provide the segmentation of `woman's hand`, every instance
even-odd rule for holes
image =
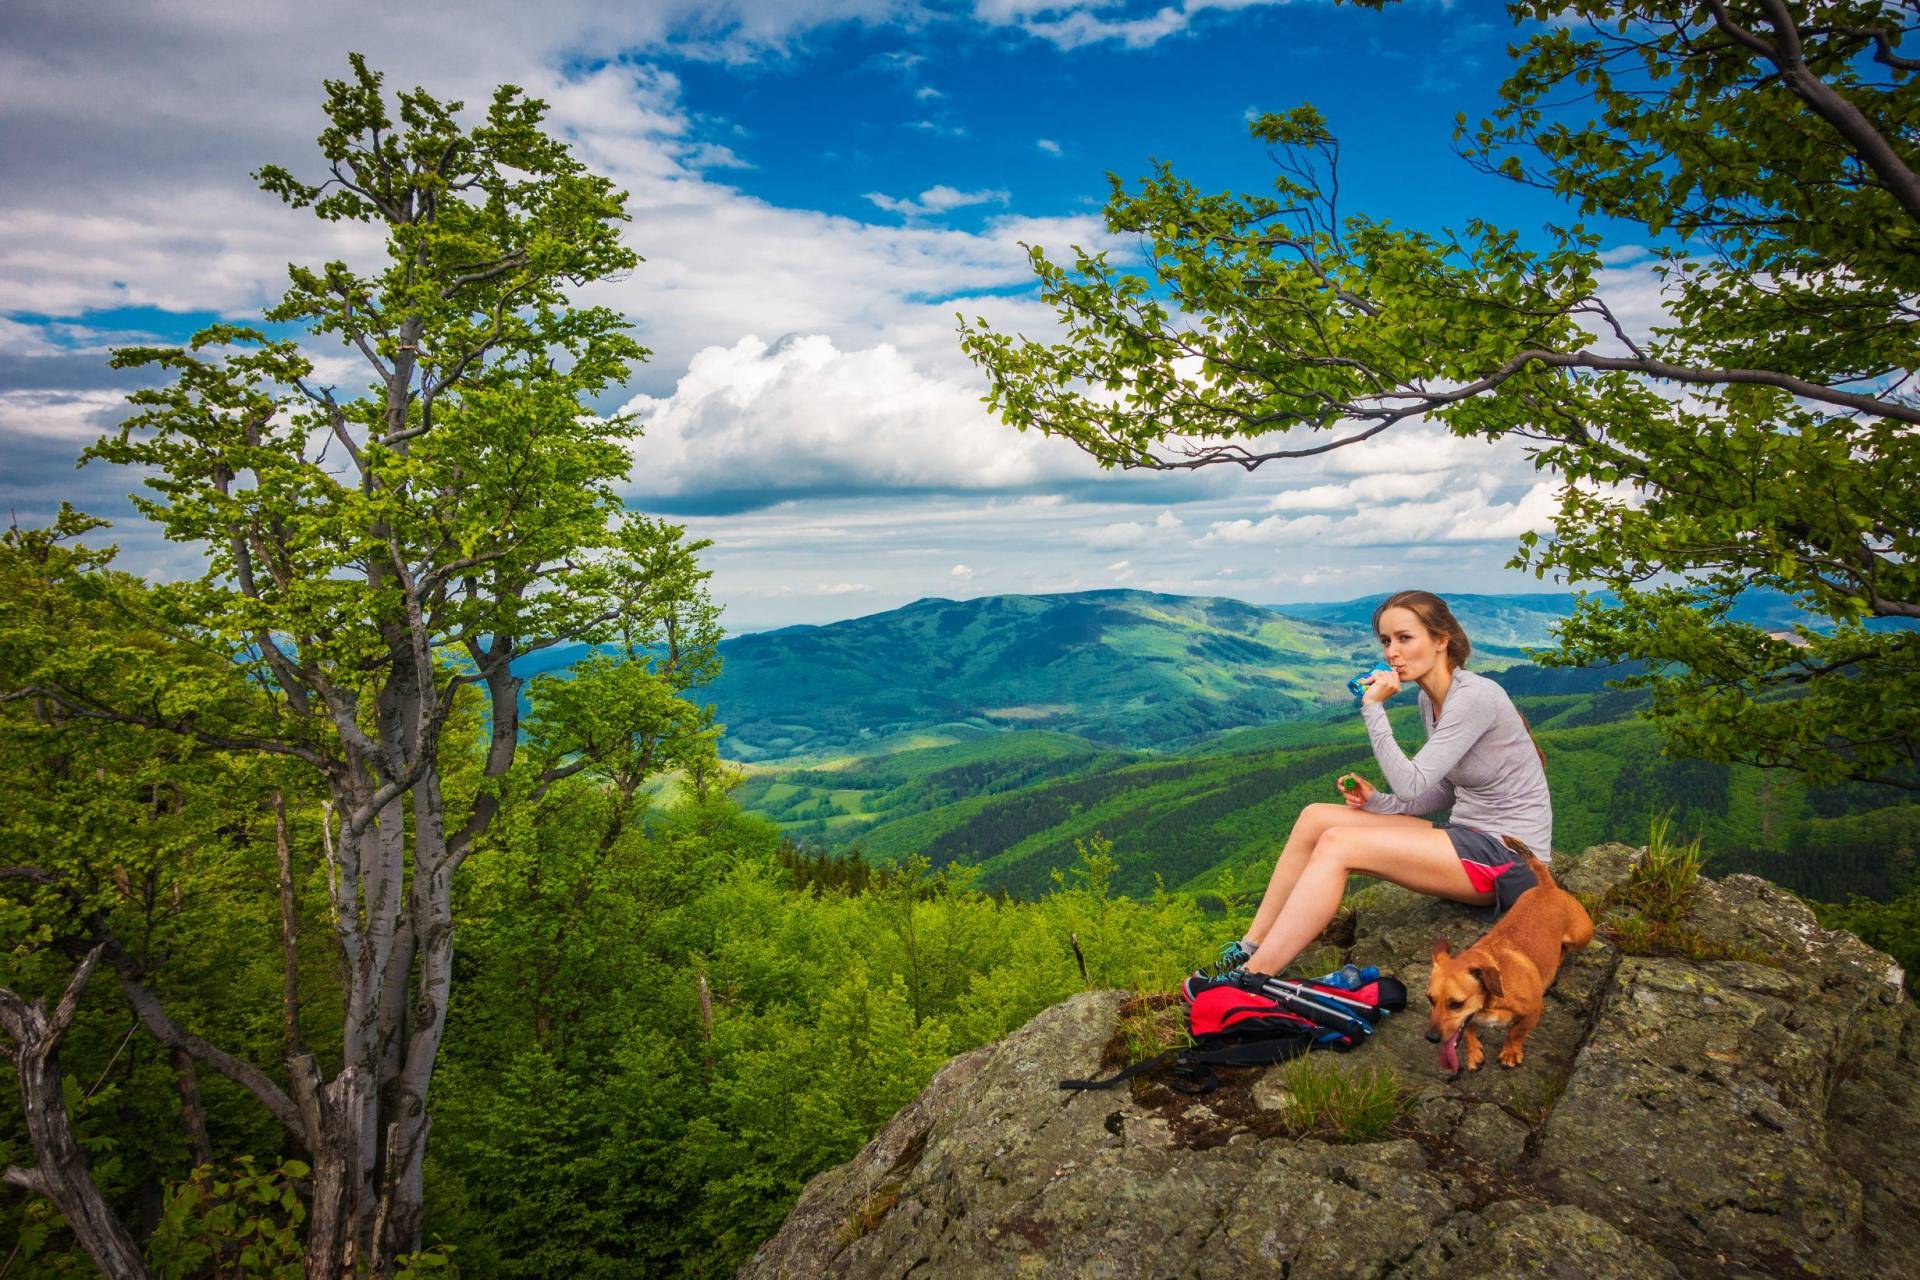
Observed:
[[[1402,684],[1398,674],[1390,669],[1376,672],[1368,677],[1362,702],[1371,703],[1383,703],[1399,691]]]
[[[1350,773],[1341,776],[1337,783],[1342,792],[1346,804],[1351,808],[1362,808],[1376,794],[1376,790],[1369,781],[1357,774]]]

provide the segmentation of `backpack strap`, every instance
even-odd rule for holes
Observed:
[[[1262,1039],[1215,1048],[1188,1048],[1169,1050],[1152,1058],[1133,1064],[1106,1078],[1097,1080],[1061,1080],[1058,1088],[1078,1090],[1104,1090],[1172,1063],[1175,1067],[1174,1078],[1167,1083],[1180,1092],[1199,1093],[1211,1091],[1216,1085],[1212,1070],[1213,1066],[1263,1066],[1288,1060],[1310,1050],[1314,1041],[1310,1036],[1301,1035]]]
[[[1155,1057],[1131,1065],[1109,1077],[1097,1080],[1060,1080],[1058,1087],[1062,1089],[1085,1090],[1104,1090],[1177,1060],[1184,1051],[1179,1049],[1165,1051]]]
[[[1314,1042],[1311,1036],[1301,1035],[1256,1040],[1212,1049],[1191,1049],[1184,1051],[1182,1064],[1236,1066],[1270,1065],[1288,1060],[1308,1051]]]

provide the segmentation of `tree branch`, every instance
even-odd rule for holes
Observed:
[[[263,1071],[178,1026],[165,1011],[157,997],[137,980],[138,969],[130,956],[116,944],[109,941],[101,944],[117,971],[123,993],[150,1033],[163,1045],[179,1049],[252,1093],[298,1140],[305,1141],[307,1134],[300,1112],[289,1097]]]
[[[0,695],[0,703],[27,697],[45,697],[74,716],[174,733],[195,739],[205,745],[226,750],[250,750],[293,757],[324,769],[326,761],[322,753],[313,748],[283,740],[213,734],[197,728],[187,717],[169,720],[159,716],[142,716],[118,711],[77,700],[65,691],[35,686]]]
[[[1805,62],[1796,19],[1784,0],[1758,0],[1778,36],[1778,44],[1771,44],[1732,20],[1724,0],[1707,0],[1716,26],[1738,43],[1765,58],[1779,70],[1784,84],[1834,129],[1877,176],[1913,221],[1920,221],[1920,179],[1855,104],[1813,73]]]

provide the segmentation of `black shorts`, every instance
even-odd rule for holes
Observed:
[[[1442,822],[1436,824],[1437,828],[1446,831],[1469,879],[1476,889],[1494,894],[1492,909],[1496,916],[1506,911],[1520,895],[1537,884],[1537,879],[1525,860],[1508,847],[1499,837],[1479,829]]]

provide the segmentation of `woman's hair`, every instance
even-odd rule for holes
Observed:
[[[1410,610],[1433,637],[1446,636],[1447,643],[1444,650],[1450,671],[1466,667],[1471,654],[1471,643],[1463,628],[1444,600],[1432,593],[1418,590],[1394,592],[1373,611],[1372,626],[1377,638],[1380,630],[1380,620],[1388,609],[1403,608]],[[1516,708],[1544,769],[1546,765],[1544,753],[1532,735],[1530,724]]]
[[[1467,665],[1471,652],[1471,643],[1462,626],[1442,599],[1430,592],[1415,590],[1395,592],[1376,608],[1372,616],[1372,628],[1378,637],[1382,615],[1390,609],[1403,608],[1410,610],[1433,637],[1445,636],[1448,642],[1445,649],[1450,670],[1462,668]]]

